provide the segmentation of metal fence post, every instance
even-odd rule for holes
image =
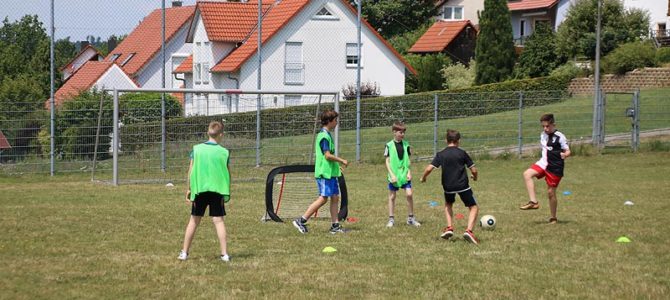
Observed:
[[[602,149],[605,145],[605,133],[606,111],[606,107],[607,97],[601,90],[600,94],[601,96],[599,114],[599,135],[598,133],[599,139],[599,148]]]
[[[118,187],[118,156],[119,134],[119,128],[118,124],[119,118],[119,102],[118,93],[117,89],[113,89],[113,135],[112,140],[113,162],[113,185]]]
[[[50,175],[54,177],[55,169],[55,83],[55,37],[54,11],[55,9],[54,4],[54,0],[51,0],[50,7],[50,11],[51,25],[50,29],[51,33],[50,42],[50,99],[51,97],[50,106],[50,147],[51,145],[50,154]]]
[[[340,151],[339,132],[340,127],[339,122],[335,129],[335,155],[338,156],[340,155]],[[339,115],[340,110],[339,106],[340,96],[340,95],[341,94],[337,93],[335,98],[334,109]]]
[[[165,89],[166,85],[166,71],[165,67],[166,61],[166,47],[165,43],[166,33],[166,13],[165,0],[162,1],[161,18],[161,61],[162,59],[161,70],[162,74],[161,79],[161,88]],[[161,171],[164,172],[166,171],[166,142],[167,138],[166,133],[166,112],[165,93],[161,93]]]
[[[433,141],[433,155],[434,157],[437,153],[438,137],[438,115],[439,107],[438,109],[439,96],[436,94],[434,94],[434,120]]]
[[[633,123],[633,149],[636,153],[638,151],[640,143],[640,90],[638,89],[634,92],[633,99],[633,106],[634,110]]]
[[[256,167],[259,167],[261,163],[260,153],[260,149],[261,145],[260,146],[261,134],[261,120],[262,96],[260,93],[257,97],[256,123]]]
[[[521,158],[523,149],[523,127],[522,129],[523,121],[523,114],[522,116],[523,108],[523,104],[524,96],[523,92],[519,92],[518,116],[518,157]]]

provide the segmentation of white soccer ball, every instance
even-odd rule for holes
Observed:
[[[497,222],[494,216],[490,215],[483,215],[480,220],[480,224],[481,228],[487,230],[491,230],[495,229]]]

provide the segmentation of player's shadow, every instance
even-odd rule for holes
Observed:
[[[549,221],[550,220],[537,220],[533,221],[534,224],[538,225],[554,225],[552,226],[561,225],[567,225],[575,222],[571,220],[559,219],[558,223],[556,224],[550,224]]]

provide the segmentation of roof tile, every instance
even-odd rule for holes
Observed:
[[[258,8],[257,4],[230,2],[201,2],[198,2],[198,8],[200,12],[210,41],[227,42],[240,42],[244,40],[254,28],[257,24]],[[272,5],[268,4],[263,4],[263,11],[266,11]]]
[[[146,17],[141,22],[104,60],[109,61],[117,54],[121,55],[114,61],[133,79],[151,59],[160,52],[161,46],[161,33],[162,16],[161,9],[157,9]],[[165,33],[165,38],[166,42],[170,41],[183,26],[186,22],[190,21],[194,14],[195,10],[195,6],[178,7],[166,8],[165,13],[166,24]],[[132,54],[134,56],[123,65],[121,64]]]
[[[433,24],[417,41],[409,50],[408,52],[414,53],[437,52],[442,52],[458,35],[462,31],[468,26],[472,27],[474,31],[474,27],[468,19],[464,21],[439,21]]]
[[[56,106],[60,105],[66,99],[70,97],[74,97],[82,91],[91,88],[95,83],[113,64],[112,62],[104,61],[87,61],[81,68],[76,71],[76,73],[57,90],[54,96],[56,100],[55,101]],[[49,101],[44,104],[48,107]]]
[[[508,7],[510,11],[517,11],[528,10],[548,8],[553,7],[559,0],[519,0],[517,1],[508,1]]]
[[[193,71],[193,55],[189,55],[173,72],[174,73],[192,73]]]
[[[4,134],[3,134],[1,130],[0,131],[0,149],[8,149],[12,148]]]

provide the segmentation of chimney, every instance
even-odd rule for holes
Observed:
[[[76,51],[79,52],[84,49],[88,44],[89,46],[89,41],[79,41],[76,46]]]
[[[172,7],[181,7],[182,5],[182,1],[172,1]]]
[[[110,53],[116,48],[117,44],[117,40],[116,36],[113,35],[109,37],[108,40],[107,44],[108,50]]]

